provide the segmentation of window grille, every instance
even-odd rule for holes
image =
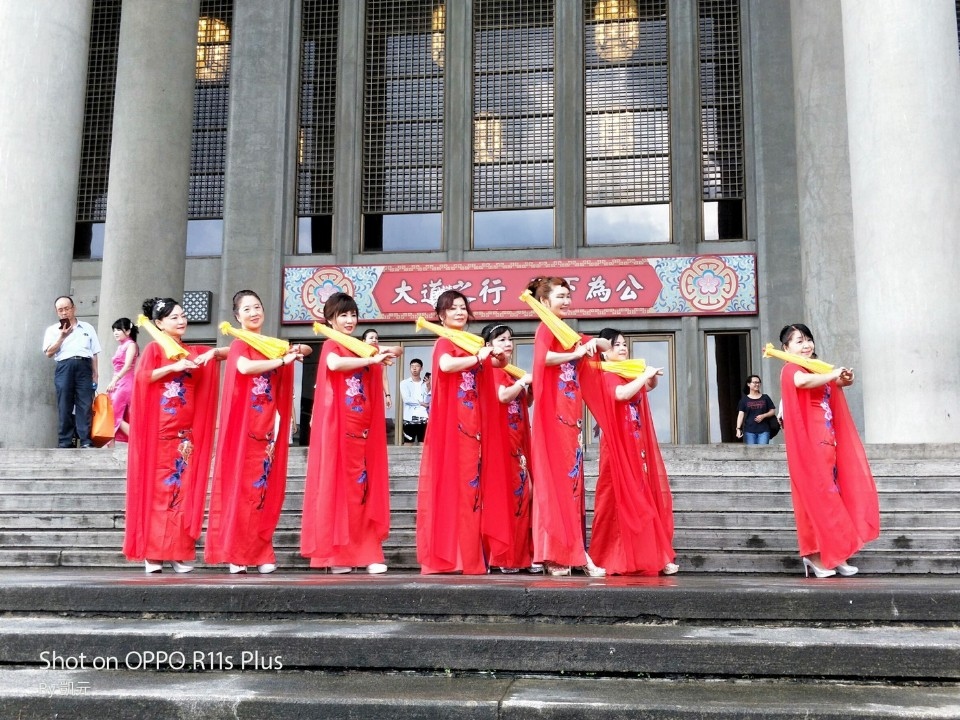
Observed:
[[[366,32],[363,159],[363,213],[371,214],[440,212],[442,208],[443,120],[444,85],[443,56],[444,6],[432,0],[368,0],[366,8]]]
[[[699,36],[703,194],[703,200],[719,200],[742,199],[745,194],[744,179],[739,2],[735,0],[699,0]]]
[[[666,0],[584,0],[584,17],[586,206],[596,206],[671,202],[669,95],[668,72],[669,43]]]
[[[121,13],[121,0],[94,0],[92,12],[84,116],[76,222],[105,222],[112,133],[112,127]]]
[[[336,66],[338,34],[338,0],[302,0],[302,34],[300,64],[299,126],[297,158],[298,178],[297,215],[302,216],[330,215],[333,211],[334,138],[336,92]]]
[[[473,14],[474,33],[473,191],[473,209],[478,210],[552,207],[554,203],[554,3],[550,0],[475,0]]]
[[[223,218],[223,205],[227,125],[229,106],[229,83],[233,4],[232,0],[201,0],[197,34],[195,88],[188,214],[189,219]]]

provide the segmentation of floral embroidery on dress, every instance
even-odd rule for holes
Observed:
[[[642,428],[642,422],[639,410],[639,401],[628,403],[629,416],[627,420],[630,427],[630,431],[635,439],[640,439]]]
[[[184,372],[172,378],[164,383],[164,390],[161,396],[161,411],[167,414],[175,415],[178,409],[186,405],[186,387],[183,381],[190,376],[190,372]]]
[[[178,434],[180,441],[177,449],[179,454],[174,463],[174,472],[164,481],[164,485],[171,487],[172,491],[171,499],[168,504],[168,509],[176,509],[180,504],[182,499],[180,496],[182,485],[182,478],[188,467],[190,458],[193,451],[193,444],[188,435],[189,431],[185,430],[181,430]]]
[[[527,460],[521,449],[517,448],[513,453],[513,457],[516,458],[519,466],[518,481],[517,487],[513,493],[517,501],[515,517],[522,517],[525,507],[524,498],[529,477],[527,469]]]
[[[514,431],[519,430],[522,420],[521,406],[518,398],[515,398],[508,403],[507,408],[507,423],[509,428]]]
[[[362,372],[358,372],[346,378],[346,385],[345,402],[350,410],[356,412],[363,412],[366,399],[363,384],[363,377]]]
[[[260,510],[264,507],[268,485],[268,479],[272,469],[275,446],[275,439],[274,434],[271,430],[266,436],[267,444],[265,450],[264,458],[262,463],[263,471],[260,477],[254,482],[253,487],[260,490],[259,502],[256,509]]]
[[[579,386],[575,363],[567,362],[560,365],[558,388],[565,396],[571,399],[576,399]]]
[[[458,388],[457,396],[461,403],[466,407],[472,410],[475,406],[477,400],[476,383],[476,369],[466,370],[461,372],[461,382]]]
[[[259,413],[263,412],[265,406],[273,402],[271,376],[275,373],[272,370],[267,373],[258,376],[253,379],[251,394],[251,406],[253,410]]]

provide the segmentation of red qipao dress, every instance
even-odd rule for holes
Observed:
[[[130,431],[127,472],[126,519],[123,553],[130,560],[171,560],[186,561],[195,559],[195,544],[201,533],[214,432],[219,372],[216,362],[179,373],[170,373],[154,383],[149,380],[154,370],[173,363],[156,342],[151,342],[145,349],[137,365],[130,412]],[[191,359],[209,349],[201,346],[185,346]]]
[[[797,388],[794,381],[796,372],[808,372],[795,364],[787,362],[781,373],[781,393],[783,404],[783,424],[800,554],[804,556],[819,552],[823,567],[832,568],[856,554],[864,544],[879,536],[879,504],[874,480],[842,390],[835,382],[813,389]]]
[[[128,413],[132,397],[136,365],[139,354],[139,348],[131,338],[128,337],[120,343],[111,361],[115,375],[122,370],[126,360],[126,352],[132,342],[134,349],[134,357],[132,370],[118,380],[113,391],[109,393],[115,416],[115,441],[120,442],[128,442],[129,438],[120,428],[120,423],[125,419],[129,421]]]
[[[532,431],[533,471],[537,487],[534,497],[533,536],[535,562],[549,561],[563,565],[580,567],[586,564],[585,541],[585,499],[583,469],[583,450],[581,442],[582,416],[582,398],[578,374],[584,371],[592,372],[591,365],[579,362],[569,362],[551,366],[546,365],[547,351],[567,353],[545,324],[541,324],[536,333],[533,371],[534,419]]]
[[[474,366],[467,370],[449,373],[440,370],[440,358],[444,355],[460,358],[471,356],[445,338],[441,338],[434,344],[432,370],[433,390],[428,424],[422,453],[419,478],[416,528],[417,552],[422,574],[461,572],[465,574],[484,574],[488,571],[484,555],[481,527],[480,446],[481,438],[481,408],[477,374],[488,371],[488,367]]]
[[[533,556],[532,533],[532,478],[529,464],[530,452],[530,428],[526,389],[507,404],[500,402],[498,391],[500,386],[511,387],[516,381],[502,369],[489,366],[480,374],[484,419],[481,443],[482,524],[490,566],[507,568],[525,568],[531,565]]]
[[[610,574],[656,575],[676,557],[672,545],[674,528],[671,494],[655,431],[646,390],[642,389],[626,402],[616,400],[616,389],[629,382],[614,373],[599,371],[585,374],[582,380],[584,395],[592,399],[590,409],[601,429],[599,471],[590,546],[591,559]]]
[[[238,358],[244,357],[253,362],[268,359],[241,339],[232,342],[227,360],[222,395],[216,457],[204,560],[210,564],[229,562],[236,565],[253,565],[275,564],[273,537],[284,502],[293,394],[294,370],[292,364],[255,375],[243,375],[237,369]]]
[[[385,562],[382,544],[389,534],[390,510],[382,365],[375,365],[345,372],[328,370],[327,357],[332,354],[350,358],[358,357],[334,340],[324,340],[317,371],[304,497],[301,553],[310,559],[312,567],[358,567]]]

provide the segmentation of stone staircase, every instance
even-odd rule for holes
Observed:
[[[412,546],[418,450],[391,448],[394,516],[387,575],[330,575],[308,570],[296,551],[305,455],[297,450],[291,464],[289,497],[277,541],[283,568],[273,575],[231,576],[221,568],[200,568],[188,575],[146,575],[119,554],[123,525],[124,451],[0,451],[0,590],[0,720],[204,718],[490,720],[726,720],[960,718],[960,584],[956,577],[960,544],[960,446],[868,448],[881,494],[884,534],[855,560],[863,572],[854,578],[804,579],[797,562],[783,447],[665,447],[675,498],[680,575],[668,577],[554,578],[532,575],[418,576]],[[595,480],[595,457],[586,467]]]
[[[815,718],[960,718],[960,584],[945,576],[808,579],[790,576],[700,574],[667,578],[539,578],[535,576],[422,577],[412,573],[344,576],[298,573],[237,577],[215,572],[146,576],[136,569],[0,571],[0,717],[27,720],[43,718],[274,718],[278,720],[312,718],[483,720]]]
[[[674,495],[677,551],[682,572],[800,573],[783,446],[712,445],[708,446],[665,446],[663,451]],[[120,567],[127,564],[120,552],[123,531],[125,448],[84,451],[0,449],[0,567]],[[957,573],[960,569],[960,445],[933,446],[869,446],[868,451],[880,493],[882,533],[855,561],[867,573]],[[419,448],[395,447],[390,449],[392,528],[386,547],[387,562],[393,569],[416,568],[414,533]],[[284,568],[307,568],[307,561],[299,555],[299,529],[306,456],[305,448],[291,450],[287,497],[276,539],[279,565]],[[589,510],[597,468],[595,452],[590,451],[586,464]]]

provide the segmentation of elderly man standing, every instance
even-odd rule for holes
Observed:
[[[101,348],[95,329],[88,323],[77,320],[75,304],[71,296],[59,296],[54,303],[60,321],[46,329],[43,342],[43,353],[56,361],[54,381],[56,390],[58,413],[58,447],[63,448],[74,447],[74,437],[78,438],[81,449],[91,447],[91,410],[93,397],[98,379],[98,358]]]

